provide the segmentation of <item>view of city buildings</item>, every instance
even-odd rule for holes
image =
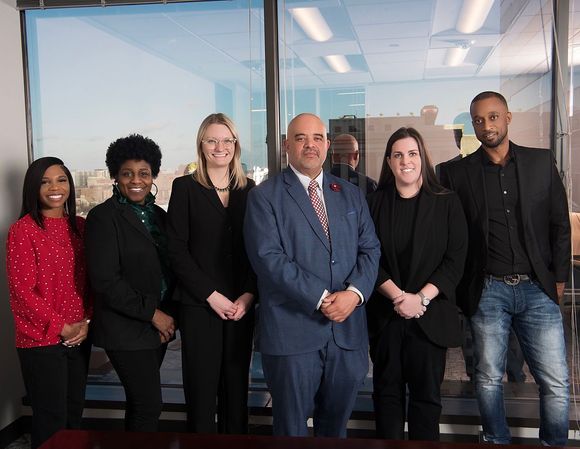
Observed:
[[[92,208],[109,198],[112,194],[113,185],[114,181],[110,179],[108,170],[100,168],[92,170],[71,170],[72,175],[75,183],[77,212],[78,215],[85,217]],[[152,192],[156,197],[156,204],[166,210],[168,206],[171,192],[172,183],[174,179],[185,174],[191,173],[198,167],[196,163],[179,165],[175,170],[161,170],[154,182],[157,187],[153,186]],[[267,177],[268,169],[261,167],[253,167],[251,170],[247,171],[247,175],[258,183]]]
[[[476,150],[479,146],[471,124],[471,119],[467,111],[460,113],[449,123],[439,123],[438,118],[439,109],[437,105],[425,105],[415,114],[401,115],[390,117],[374,117],[358,118],[354,116],[332,119],[327,122],[328,136],[331,141],[340,134],[345,133],[353,135],[359,143],[361,162],[357,169],[377,180],[380,175],[387,140],[394,131],[403,126],[416,128],[423,136],[434,165],[450,160],[459,154],[466,155]],[[105,168],[97,168],[92,170],[72,170],[75,181],[78,213],[85,216],[91,208],[111,197],[113,182]],[[529,112],[514,112],[510,132],[513,139],[521,144],[549,148],[549,114],[542,114],[537,111]],[[175,169],[162,169],[155,181],[157,191],[154,186],[151,192],[156,193],[156,204],[167,210],[170,197],[172,182],[176,177],[192,173],[197,167],[197,161],[178,165]],[[268,177],[268,168],[255,165],[251,167],[243,163],[247,176],[258,184]],[[285,152],[281,150],[282,166],[286,166]],[[261,151],[266,152],[265,146]]]

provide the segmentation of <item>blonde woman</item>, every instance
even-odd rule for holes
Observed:
[[[255,183],[244,175],[240,159],[241,149],[235,125],[226,115],[218,113],[209,115],[201,124],[197,137],[198,167],[194,173],[176,179],[173,184],[168,213],[168,241],[171,264],[177,278],[175,298],[180,304],[183,382],[187,409],[188,431],[203,433],[247,433],[247,406],[248,374],[251,355],[254,319],[253,304],[255,293],[255,277],[249,265],[244,246],[242,233],[247,195]],[[215,423],[217,397],[218,428]]]

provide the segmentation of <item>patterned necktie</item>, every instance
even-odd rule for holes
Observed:
[[[321,224],[328,239],[329,237],[329,230],[327,216],[324,207],[320,198],[317,191],[318,187],[317,181],[313,179],[309,182],[308,191],[311,202]]]

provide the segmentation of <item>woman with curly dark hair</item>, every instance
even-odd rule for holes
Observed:
[[[104,348],[123,385],[126,395],[125,429],[131,431],[156,431],[162,406],[159,368],[163,359],[168,341],[174,337],[175,322],[171,312],[171,274],[169,270],[165,229],[165,211],[154,204],[155,197],[151,192],[153,181],[160,172],[161,152],[157,144],[149,138],[134,134],[117,140],[107,149],[106,163],[111,177],[114,181],[113,196],[90,211],[87,219],[85,239],[89,277],[95,294],[94,317],[94,345]]]

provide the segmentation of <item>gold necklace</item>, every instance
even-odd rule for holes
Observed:
[[[232,177],[230,173],[229,172],[226,176],[228,177],[228,185],[225,187],[218,187],[211,181],[211,177],[210,180],[210,182],[214,190],[221,193],[225,193],[230,191],[230,186],[232,179]]]

